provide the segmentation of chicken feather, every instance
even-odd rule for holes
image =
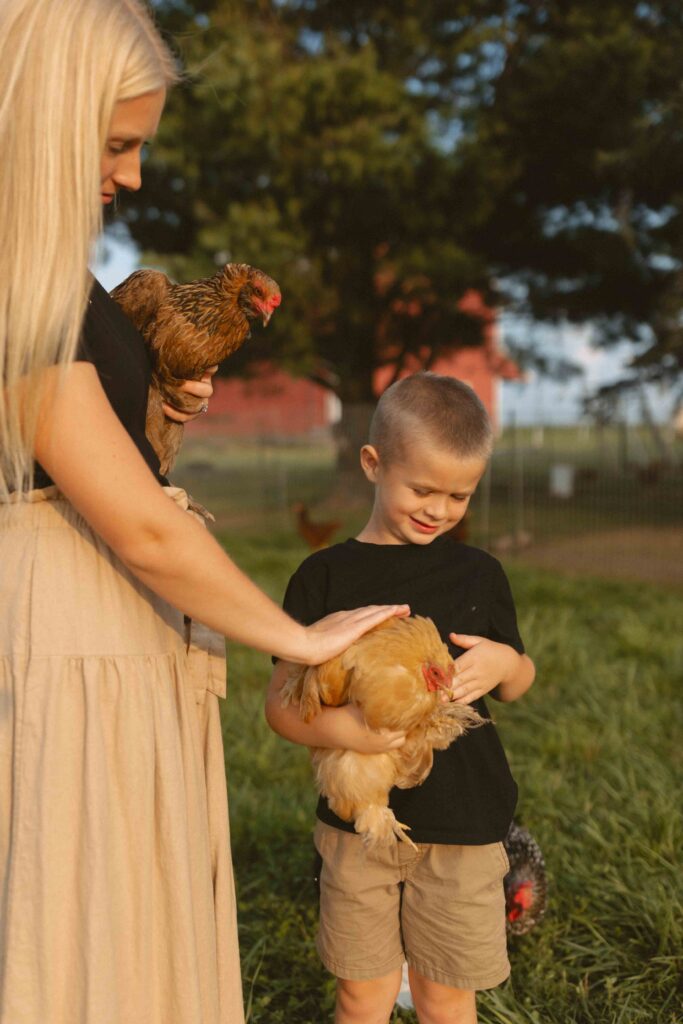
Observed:
[[[409,788],[421,784],[432,769],[433,749],[444,749],[468,729],[483,724],[484,720],[471,706],[441,701],[440,692],[451,690],[456,666],[430,618],[391,618],[364,635],[340,655],[319,666],[294,666],[280,694],[283,704],[297,703],[302,720],[310,721],[325,707],[353,703],[361,709],[368,728],[406,731],[406,742],[401,748],[378,754],[363,754],[350,750],[310,748],[318,790],[327,798],[331,810],[344,820],[351,821],[368,846],[388,844],[395,837],[410,843],[406,826],[397,821],[388,804],[391,787]]]
[[[164,401],[184,412],[197,412],[197,399],[179,390],[185,380],[199,379],[208,367],[218,364],[240,347],[249,336],[251,322],[258,318],[266,325],[281,300],[279,286],[270,278],[250,265],[229,263],[212,277],[176,285],[163,273],[151,270],[136,271],[113,290],[111,295],[140,332],[147,346],[152,362],[152,380],[149,392],[146,425],[146,435],[160,459],[161,474],[167,475],[174,463],[183,438],[183,425],[167,418],[163,410]]]

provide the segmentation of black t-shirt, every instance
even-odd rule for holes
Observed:
[[[160,473],[159,459],[145,434],[148,390],[151,379],[151,364],[143,338],[115,301],[109,295],[96,279],[93,285],[75,361],[85,361],[94,364],[103,388],[114,411],[159,482],[163,484],[169,483]],[[35,463],[34,486],[41,489],[54,483],[41,465]]]
[[[285,611],[306,626],[327,614],[368,604],[409,603],[412,613],[431,618],[454,658],[464,652],[447,640],[450,632],[479,635],[511,646],[521,654],[524,650],[517,626],[515,610],[509,584],[499,561],[484,552],[441,536],[428,545],[376,545],[351,539],[316,553],[305,560],[289,582],[284,602]],[[446,751],[435,751],[432,771],[420,786],[405,790],[393,788],[389,803],[398,820],[411,827],[410,836],[415,842],[449,844],[481,845],[504,840],[517,800],[517,788],[492,721],[456,740]],[[353,833],[353,825],[336,817],[321,796],[316,813],[323,822]],[[490,716],[483,698],[472,704],[486,719]]]

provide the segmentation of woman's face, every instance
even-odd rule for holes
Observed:
[[[135,98],[118,102],[114,108],[101,161],[101,199],[104,204],[111,203],[119,189],[138,190],[141,184],[141,157],[142,147],[156,132],[165,101],[165,90],[161,89]]]

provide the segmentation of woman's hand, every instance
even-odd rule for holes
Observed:
[[[372,605],[351,610],[333,613],[318,621],[304,630],[306,648],[296,660],[303,664],[316,665],[328,660],[343,652],[352,643],[369,630],[392,616],[406,616],[411,613],[408,605]]]
[[[194,419],[208,409],[208,401],[213,395],[212,377],[216,373],[218,366],[209,367],[200,380],[192,380],[184,381],[179,390],[200,400],[195,410],[191,412],[183,411],[163,402],[162,408],[167,417],[179,423],[184,423]]]

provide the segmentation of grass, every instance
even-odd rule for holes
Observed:
[[[482,1024],[676,1024],[683,1019],[683,1007],[676,989],[681,964],[681,892],[674,860],[681,847],[681,818],[677,808],[681,763],[678,687],[683,676],[683,645],[679,639],[683,597],[675,588],[563,576],[516,563],[509,566],[523,634],[540,672],[537,685],[519,705],[496,706],[496,716],[521,792],[518,816],[530,827],[545,852],[551,884],[551,906],[545,921],[533,934],[512,943],[513,978],[505,987],[479,997]],[[314,954],[316,902],[311,879],[314,794],[306,752],[271,735],[262,718],[262,699],[270,668],[267,657],[232,647],[224,719],[246,1000],[251,1024],[314,1024],[331,1018],[334,986]],[[333,456],[329,447],[232,446],[188,438],[176,478],[217,514],[217,534],[231,554],[278,601],[290,575],[307,552],[291,528],[291,502],[304,499],[320,518],[342,519],[341,537],[353,534],[363,521],[367,494],[360,486],[357,502],[340,507],[334,496]],[[524,526],[536,535],[560,536],[635,523],[662,525],[678,521],[683,477],[675,468],[644,485],[635,472],[620,472],[615,456],[579,486],[571,503],[547,498],[547,459],[563,460],[574,450],[581,464],[602,466],[584,437],[561,433],[551,438],[550,450],[530,455],[533,438],[525,438]],[[491,487],[490,525],[492,537],[520,526],[515,459],[502,448],[497,462],[501,469]],[[404,1011],[393,1020],[414,1024],[414,1016]]]
[[[521,793],[518,817],[530,828],[544,850],[551,884],[549,914],[536,931],[511,943],[512,981],[479,999],[481,1024],[678,1024],[683,1018],[683,1006],[676,988],[681,966],[681,893],[675,858],[681,847],[681,818],[677,808],[681,775],[679,687],[683,672],[683,645],[680,640],[683,597],[670,588],[571,578],[514,565],[510,570],[523,635],[538,667],[538,683],[519,704],[493,708]],[[229,648],[229,691],[223,710],[246,1001],[251,1024],[312,1024],[331,1019],[334,985],[318,963],[314,948],[316,904],[311,877],[314,795],[306,752],[271,735],[262,718],[262,699],[270,668],[268,659],[243,648]],[[220,529],[220,538],[241,565],[277,599],[305,552],[284,519],[274,515],[266,532],[260,522]],[[408,1024],[416,1019],[407,1011],[397,1011],[393,1019]],[[195,496],[212,506],[206,489],[195,488]]]

